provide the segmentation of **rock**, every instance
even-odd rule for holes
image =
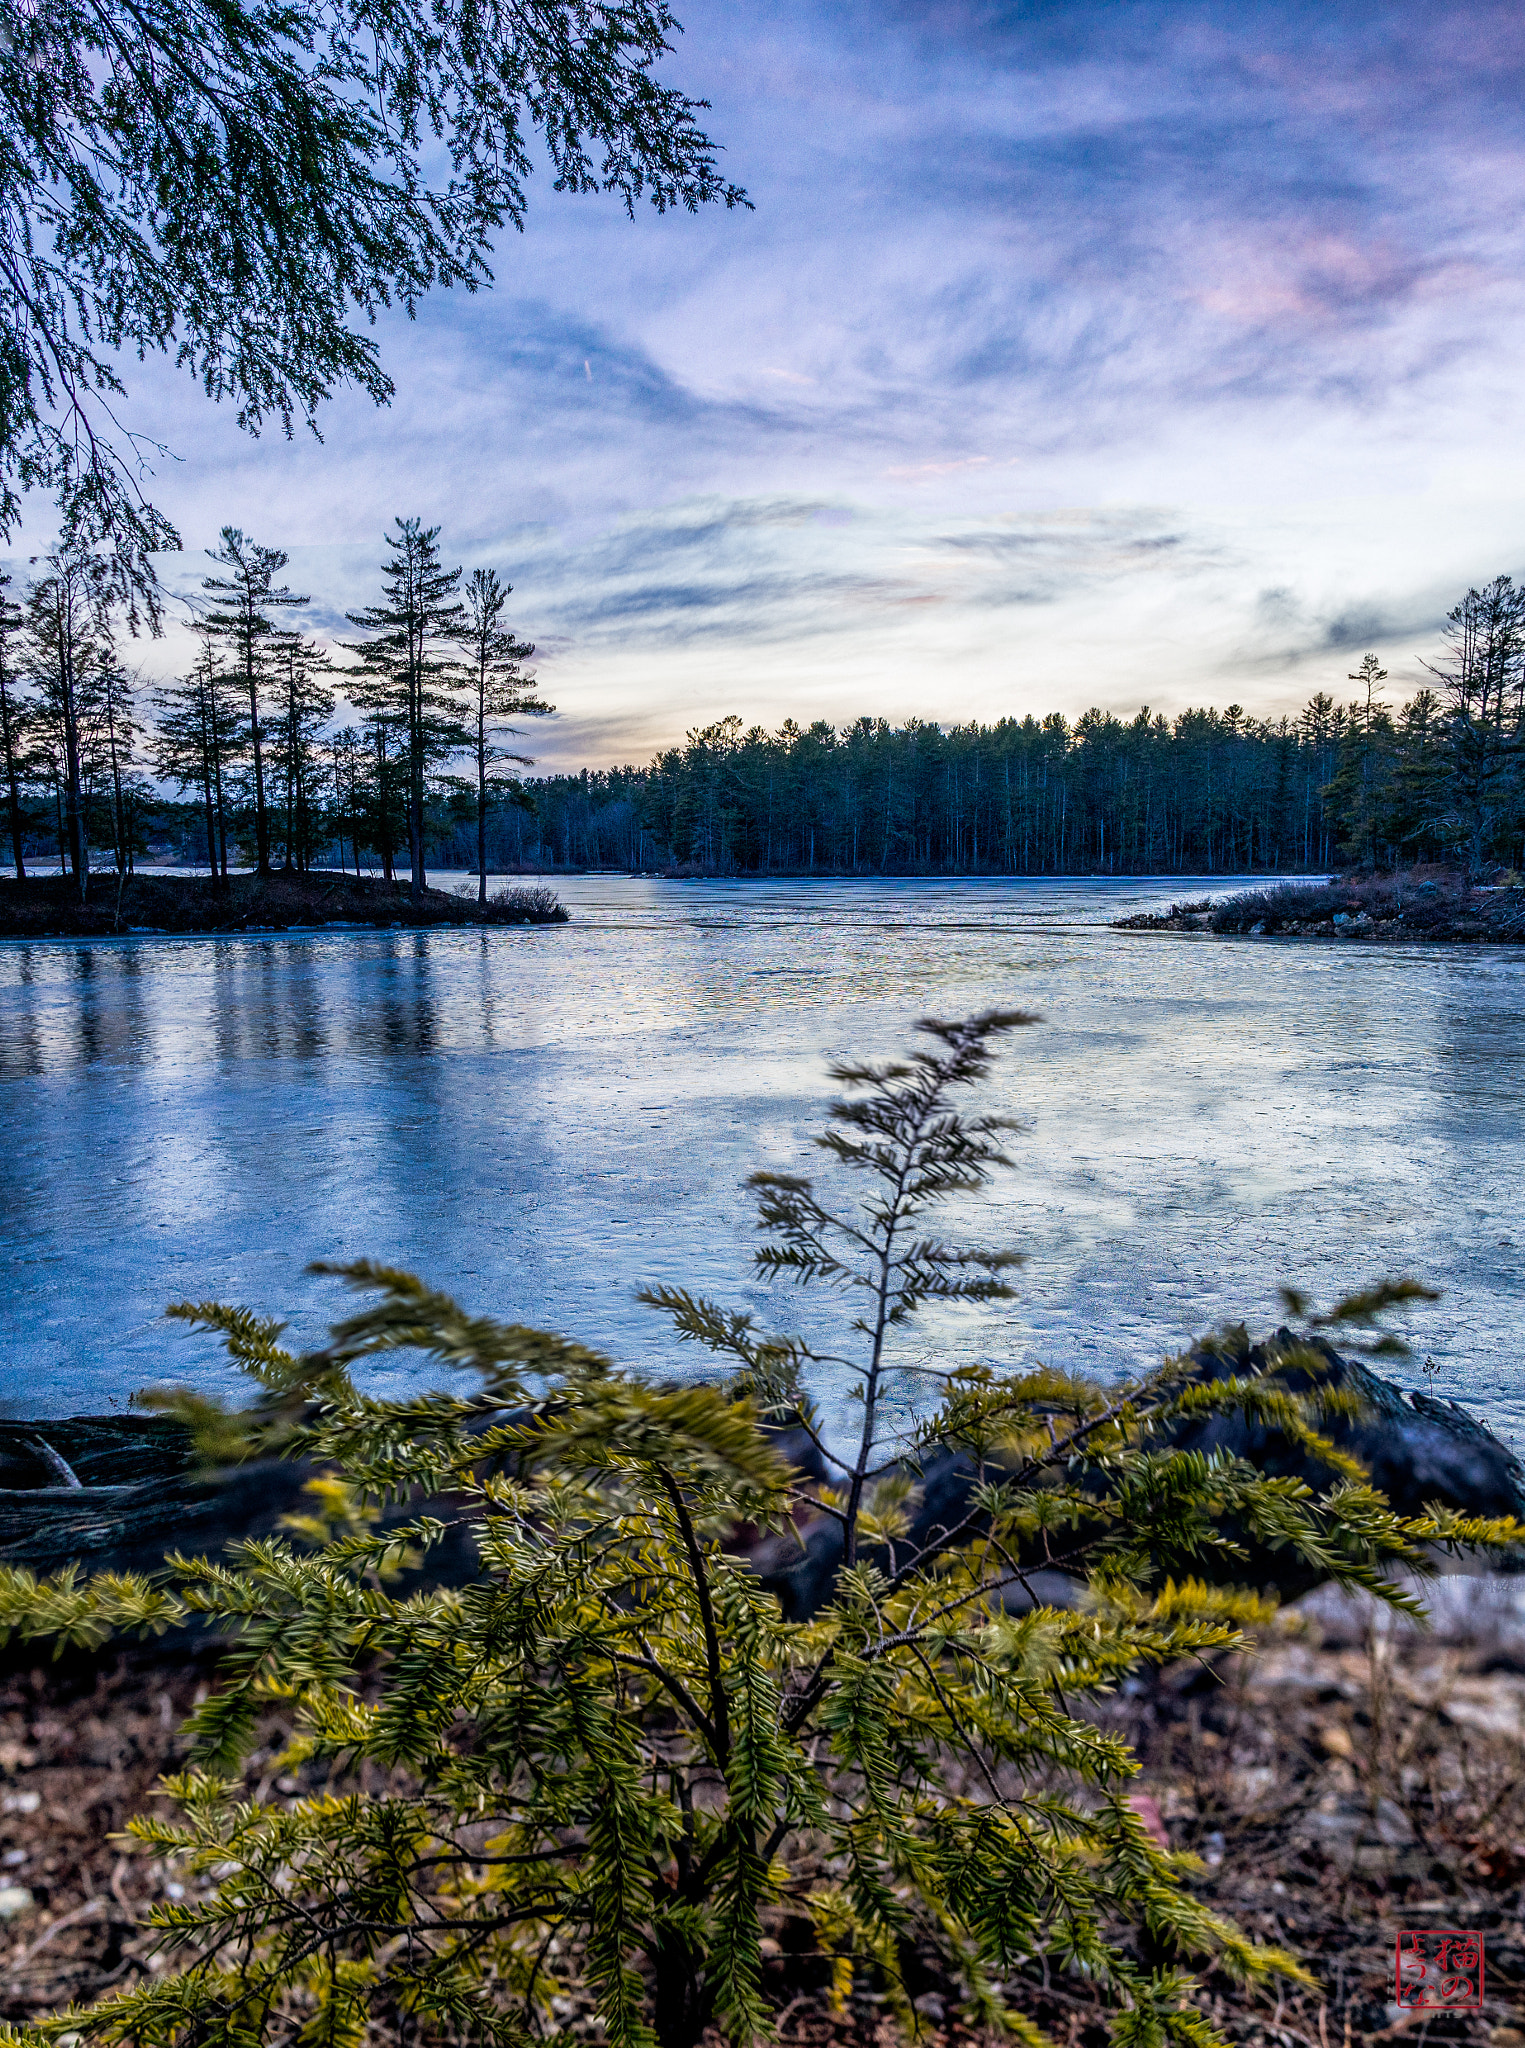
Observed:
[[[1411,1700],[1441,1714],[1449,1723],[1492,1737],[1510,1738],[1517,1741],[1525,1737],[1525,1681],[1503,1673],[1490,1675],[1450,1677],[1436,1684],[1411,1683],[1404,1688]]]
[[[0,1564],[27,1569],[41,1577],[70,1564],[95,1572],[159,1572],[170,1551],[218,1556],[232,1543],[280,1533],[284,1516],[310,1509],[305,1493],[315,1469],[299,1461],[268,1458],[220,1469],[199,1467],[188,1430],[175,1418],[144,1415],[51,1419],[44,1424],[0,1421]],[[445,1498],[431,1504],[431,1512],[451,1527],[428,1557],[428,1579],[434,1583],[466,1584],[481,1569],[465,1518],[466,1503]],[[74,1487],[42,1483],[52,1477],[37,1447],[41,1435],[82,1482]],[[166,1655],[184,1652],[206,1639],[202,1625],[194,1623],[155,1639]],[[36,1648],[20,1641],[0,1649],[0,1665],[26,1668],[36,1660]],[[405,1500],[384,1513],[381,1526],[410,1518],[415,1508]]]
[[[14,1920],[32,1911],[35,1905],[34,1895],[27,1887],[16,1885],[0,1886],[0,1921]]]
[[[1396,1580],[1419,1595],[1428,1611],[1423,1625],[1402,1614],[1384,1609],[1381,1619],[1383,1632],[1406,1639],[1422,1634],[1431,1644],[1463,1646],[1491,1673],[1525,1674],[1525,1573],[1457,1568],[1455,1561],[1444,1560],[1440,1577],[1423,1581],[1401,1573]],[[1299,1602],[1299,1610],[1314,1626],[1325,1645],[1359,1647],[1366,1643],[1372,1617],[1371,1599],[1328,1584],[1311,1592]]]
[[[1233,1377],[1252,1367],[1275,1371],[1277,1358],[1311,1347],[1324,1362],[1318,1384],[1355,1395],[1361,1405],[1357,1416],[1332,1418],[1325,1428],[1332,1442],[1361,1460],[1399,1515],[1418,1516],[1434,1501],[1476,1516],[1515,1516],[1525,1522],[1525,1469],[1504,1444],[1458,1404],[1404,1391],[1318,1340],[1307,1343],[1283,1328],[1263,1345],[1252,1346],[1242,1328],[1189,1355],[1199,1377],[1206,1382]],[[773,1538],[752,1553],[755,1567],[790,1619],[805,1620],[829,1599],[845,1546],[839,1524],[824,1516],[792,1537]],[[1178,1428],[1169,1440],[1177,1449],[1229,1452],[1272,1476],[1294,1476],[1325,1485],[1335,1476],[1280,1430],[1231,1411]],[[893,1548],[873,1552],[875,1562],[890,1569],[966,1519],[975,1470],[967,1456],[944,1450],[930,1455],[914,1471],[921,1493],[908,1536]],[[1234,1582],[1274,1589],[1282,1599],[1296,1598],[1319,1584],[1322,1576],[1311,1566],[1235,1531],[1248,1553],[1231,1567]],[[1071,1582],[1036,1567],[1028,1578],[1038,1599],[1064,1605]],[[1311,1391],[1316,1375],[1306,1367],[1286,1366],[1278,1377],[1291,1392]]]
[[[1415,1839],[1413,1826],[1402,1808],[1386,1797],[1379,1797],[1375,1814],[1366,1803],[1330,1794],[1302,1819],[1303,1830],[1327,1847],[1354,1850],[1365,1847],[1398,1848],[1409,1846]]]

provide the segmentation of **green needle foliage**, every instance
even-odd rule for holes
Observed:
[[[843,1289],[853,1305],[862,1429],[839,1454],[803,1390],[822,1355],[689,1294],[650,1297],[735,1370],[710,1384],[654,1385],[563,1338],[474,1317],[406,1274],[364,1264],[342,1270],[376,1298],[306,1359],[281,1348],[279,1326],[215,1305],[181,1306],[181,1318],[216,1330],[261,1388],[253,1410],[200,1415],[213,1448],[281,1445],[326,1467],[315,1510],[286,1540],[246,1543],[225,1561],[175,1559],[169,1582],[0,1574],[0,1623],[8,1633],[88,1642],[200,1618],[228,1639],[224,1681],[192,1716],[193,1762],[165,1787],[175,1810],[132,1824],[139,1841],[179,1863],[186,1896],[155,1909],[165,1967],[88,2010],[57,2014],[27,2036],[109,2043],[332,2044],[599,2039],[614,2048],[688,2048],[711,2026],[737,2044],[770,2037],[776,2015],[764,1958],[770,1926],[808,1922],[839,2002],[871,1983],[915,2026],[904,1981],[910,1957],[935,1953],[973,2024],[1034,2044],[1048,2038],[1022,2012],[1024,1980],[1070,1972],[1104,1987],[1118,2043],[1211,2043],[1188,1972],[1202,1965],[1246,1979],[1299,1970],[1293,1957],[1250,1941],[1193,1896],[1193,1859],[1161,1850],[1129,1801],[1135,1758],[1084,1710],[1133,1668],[1238,1649],[1269,1603],[1231,1588],[1238,1530],[1397,1601],[1389,1571],[1422,1562],[1421,1544],[1501,1543],[1520,1532],[1443,1515],[1401,1522],[1320,1436],[1318,1397],[1293,1398],[1262,1374],[1204,1388],[1178,1360],[1138,1384],[1104,1389],[1054,1373],[923,1372],[911,1440],[894,1441],[899,1344],[924,1304],[984,1303],[1008,1293],[1011,1254],[955,1248],[932,1230],[940,1206],[991,1181],[1010,1126],[956,1107],[1021,1014],[926,1026],[926,1044],[901,1063],[846,1066],[824,1145],[835,1172],[868,1191],[859,1205],[833,1207],[806,1178],[760,1175],[763,1273]],[[839,1518],[845,1549],[833,1599],[806,1624],[787,1624],[737,1545],[740,1525],[786,1533],[805,1504]],[[1230,1406],[1272,1416],[1324,1455],[1336,1478],[1323,1490],[1168,1446],[1179,1419]],[[251,1800],[238,1771],[259,1716],[275,1704],[295,1730],[277,1770],[305,1773],[300,1797]],[[916,1519],[917,1465],[954,1448],[973,1460],[976,1483],[963,1519],[929,1532]],[[358,1391],[355,1367],[402,1350],[460,1376],[457,1391],[382,1401]],[[475,1523],[481,1570],[462,1587],[412,1576],[463,1504]],[[762,1425],[802,1419],[838,1480],[818,1501]],[[1073,1608],[1027,1602],[1033,1565],[1063,1565],[1080,1592]]]
[[[660,0],[130,0],[29,0],[0,14],[0,538],[12,536],[28,490],[59,494],[65,549],[110,541],[114,594],[159,616],[152,552],[179,545],[169,520],[141,495],[142,470],[160,449],[121,419],[124,359],[161,352],[234,408],[241,428],[310,426],[334,388],[353,384],[383,404],[393,390],[367,328],[388,305],[413,312],[433,287],[489,285],[494,239],[524,221],[534,156],[542,155],[555,189],[671,208],[746,204],[744,193],[721,176],[695,100],[660,77],[680,25]]]

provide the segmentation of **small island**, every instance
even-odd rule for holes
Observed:
[[[1278,882],[1270,886],[1248,889],[1217,901],[1208,898],[1171,905],[1165,913],[1140,913],[1113,921],[1114,930],[1355,941],[1411,941],[1482,944],[1525,944],[1525,885],[1512,873],[1491,884],[1474,884],[1452,870],[1414,869],[1389,875]]]
[[[542,886],[511,886],[486,902],[430,887],[415,901],[406,882],[320,871],[230,875],[227,879],[139,872],[120,879],[111,873],[93,876],[89,897],[81,904],[72,876],[0,880],[0,938],[95,937],[157,933],[182,935],[347,927],[523,926],[566,923],[569,915],[553,890]]]

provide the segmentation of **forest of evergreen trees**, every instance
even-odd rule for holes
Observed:
[[[1235,705],[1165,717],[1142,710],[1130,721],[1093,709],[1072,725],[1058,714],[962,726],[863,719],[841,732],[822,722],[768,733],[730,718],[695,733],[645,767],[542,779],[531,785],[536,811],[499,820],[494,841],[504,865],[672,869],[715,874],[1222,873],[1323,871],[1339,866],[1385,868],[1433,860],[1463,863],[1471,872],[1525,866],[1525,594],[1503,577],[1455,607],[1433,683],[1395,709],[1384,700],[1385,672],[1371,655],[1350,678],[1357,689],[1342,702],[1321,692],[1298,717],[1258,722]]]
[[[845,729],[789,722],[773,733],[728,716],[641,766],[523,779],[526,757],[507,750],[519,717],[548,713],[524,664],[535,651],[505,624],[507,584],[443,567],[436,530],[399,519],[377,604],[351,618],[358,638],[329,651],[280,623],[304,599],[278,582],[287,557],[226,528],[193,610],[198,656],[188,675],[148,690],[124,667],[113,628],[112,594],[93,556],[47,556],[18,601],[0,572],[0,760],[14,870],[52,855],[85,893],[93,858],[127,870],[148,846],[226,877],[230,866],[409,870],[417,890],[429,865],[498,873],[598,868],[719,875],[851,874],[1287,873],[1448,861],[1472,872],[1525,867],[1525,592],[1506,575],[1470,592],[1450,611],[1427,686],[1395,705],[1378,657],[1368,654],[1341,694],[1319,693],[1299,716],[1257,721],[1238,706],[1162,714],[1006,717],[991,725],[861,719]]]
[[[517,717],[549,714],[522,665],[535,651],[511,633],[503,616],[510,589],[490,570],[445,569],[435,528],[397,518],[378,603],[348,617],[360,637],[341,646],[347,665],[281,619],[310,600],[277,581],[289,558],[228,526],[190,607],[197,656],[189,673],[151,689],[125,667],[119,645],[120,594],[104,555],[77,547],[46,556],[18,602],[9,571],[0,570],[0,768],[16,881],[25,881],[27,860],[53,854],[83,903],[103,846],[120,874],[151,848],[206,867],[225,886],[232,867],[303,872],[322,862],[379,866],[388,882],[404,859],[417,897],[440,835],[470,820],[484,901],[488,818],[502,801],[528,802],[514,770],[528,761],[503,747]]]

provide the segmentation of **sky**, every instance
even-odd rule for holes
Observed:
[[[502,238],[490,293],[442,293],[380,329],[393,405],[343,393],[324,411],[323,440],[250,439],[169,365],[131,366],[133,421],[174,449],[151,485],[187,545],[160,565],[169,589],[192,588],[224,522],[286,550],[314,632],[342,635],[344,611],[374,600],[384,531],[398,512],[438,524],[448,560],[499,568],[557,714],[532,733],[541,770],[640,759],[712,720],[966,719],[1238,703],[1260,716],[1292,712],[1377,650],[1399,696],[1417,685],[1446,611],[1471,583],[1525,569],[1520,367],[1525,358],[1525,13],[1509,5],[1223,4],[936,4],[936,0],[678,0],[685,28],[668,76],[713,102],[707,123],[753,210],[626,218],[615,199],[567,198],[536,179],[525,233]],[[136,650],[148,672],[173,672],[187,648],[178,632]]]

